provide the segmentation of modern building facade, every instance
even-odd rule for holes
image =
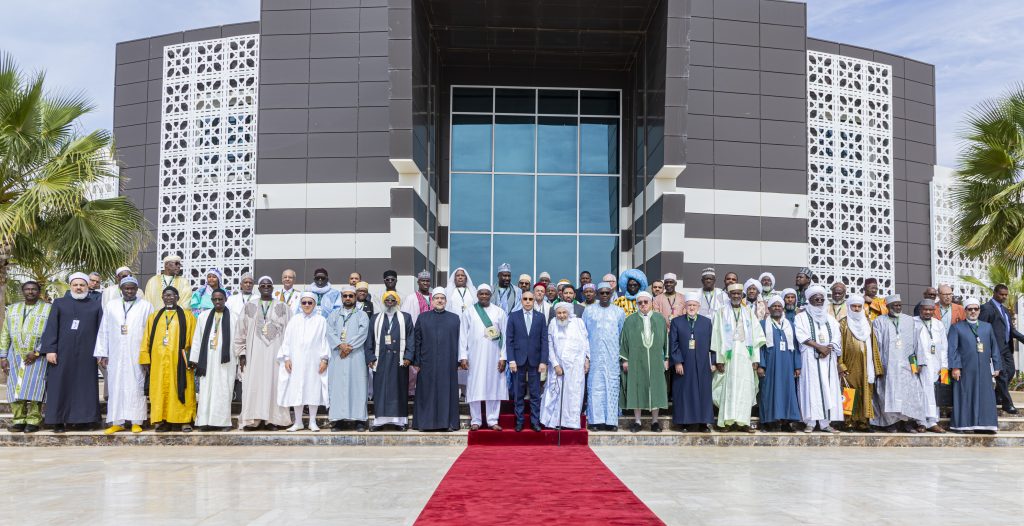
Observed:
[[[566,1],[392,0],[262,0],[260,21],[164,35],[117,44],[114,130],[128,196],[147,212],[156,241],[140,258],[143,274],[154,272],[164,254],[179,253],[195,279],[209,266],[224,267],[231,284],[244,272],[274,275],[293,267],[305,282],[319,266],[340,274],[355,270],[375,282],[388,267],[400,274],[399,288],[412,289],[415,272],[428,268],[441,283],[454,267],[467,267],[476,282],[491,282],[498,264],[509,261],[515,274],[549,271],[555,279],[640,267],[652,276],[675,271],[687,287],[698,286],[701,269],[710,266],[752,277],[767,269],[788,285],[799,267],[809,266],[822,282],[841,279],[857,286],[868,276],[878,277],[883,289],[916,295],[937,276],[932,236],[935,158],[935,67],[909,58],[807,36],[805,3],[777,0],[617,0]]]

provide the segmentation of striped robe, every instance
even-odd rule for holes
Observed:
[[[40,300],[33,306],[27,306],[23,303],[17,303],[8,309],[4,325],[0,334],[0,356],[8,359],[10,363],[10,373],[7,383],[7,400],[11,401],[24,400],[40,402],[44,401],[47,360],[42,354],[34,363],[25,368],[23,357],[32,352],[36,351],[48,317],[50,313],[51,305]]]

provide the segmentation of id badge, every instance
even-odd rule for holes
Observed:
[[[984,351],[984,345],[979,338],[977,341],[977,352],[979,353],[983,353]]]
[[[126,325],[121,325],[121,334],[123,335],[127,335],[128,333],[128,326]]]
[[[689,348],[690,350],[694,350],[696,348],[696,344],[695,339],[690,338],[692,339],[689,340]]]
[[[896,346],[899,348],[903,347],[902,346],[902,342],[901,338],[897,337],[895,341]]]
[[[930,349],[930,353],[933,354],[937,353],[936,352],[936,347],[935,345],[931,345]]]
[[[385,345],[391,345],[392,343],[392,336],[390,335],[385,335],[385,337],[384,341]]]
[[[70,330],[77,330],[79,326],[79,320],[75,319],[73,319],[71,325]]]
[[[164,336],[162,341],[164,346],[170,345],[169,344],[169,338],[166,336]]]
[[[341,332],[341,341],[344,342],[346,341],[347,337],[347,329]]]

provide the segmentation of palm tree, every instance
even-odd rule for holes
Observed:
[[[986,257],[1005,266],[1017,276],[1024,267],[1024,141],[1024,84],[1016,86],[1001,98],[982,102],[968,113],[966,127],[962,135],[964,142],[958,159],[957,184],[951,192],[953,199],[960,207],[955,226],[957,242],[966,256],[976,258]]]
[[[116,267],[134,260],[148,238],[145,219],[142,213],[124,197],[90,200],[86,197],[91,186],[119,177],[111,161],[113,153],[110,134],[103,129],[81,134],[76,120],[95,109],[92,103],[80,94],[51,94],[44,91],[44,74],[23,75],[11,55],[4,53],[0,55],[0,290],[5,290],[9,272],[13,266],[19,275],[51,279],[55,275],[38,276],[35,271],[63,271],[71,269],[88,269],[110,276]],[[6,301],[0,293],[0,314]]]
[[[991,297],[996,284],[1005,284],[1009,290],[1009,294],[1005,306],[1012,313],[1016,313],[1018,303],[1024,295],[1024,279],[1017,273],[1012,272],[1006,265],[997,262],[993,262],[989,264],[987,271],[989,283],[983,281],[974,276],[962,275],[961,279],[976,286],[984,293],[986,297]]]

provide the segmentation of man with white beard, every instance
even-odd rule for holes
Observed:
[[[505,378],[506,352],[504,336],[506,327],[506,317],[503,309],[490,304],[491,288],[486,284],[482,284],[478,287],[475,304],[470,304],[468,309],[462,314],[459,344],[460,367],[468,372],[466,386],[466,399],[470,406],[471,422],[470,431],[479,430],[482,424],[481,403],[486,406],[486,421],[491,430],[498,431],[503,430],[498,424],[500,401],[508,399],[508,386]]]
[[[94,353],[99,365],[107,371],[106,377],[109,395],[107,410],[107,420],[111,425],[104,433],[109,435],[124,430],[126,421],[131,421],[131,432],[140,433],[148,411],[145,390],[145,374],[139,362],[139,353],[148,317],[153,311],[152,305],[144,299],[137,297],[139,286],[137,279],[127,275],[120,283],[122,297],[111,301],[105,305]]]
[[[842,336],[839,325],[835,319],[829,317],[825,305],[826,290],[819,285],[813,285],[807,288],[806,297],[807,301],[802,311],[797,314],[795,326],[796,338],[800,345],[802,364],[798,387],[802,419],[806,425],[804,432],[813,433],[816,423],[822,432],[838,433],[831,425],[832,421],[843,421],[842,400],[842,393],[839,382],[838,359],[841,354]]]
[[[542,398],[540,422],[544,427],[576,429],[580,428],[585,381],[590,365],[590,350],[587,330],[583,321],[573,315],[572,304],[564,302],[555,305],[555,319],[551,321],[548,330],[549,351],[548,356],[550,364],[555,376],[548,379]]]

